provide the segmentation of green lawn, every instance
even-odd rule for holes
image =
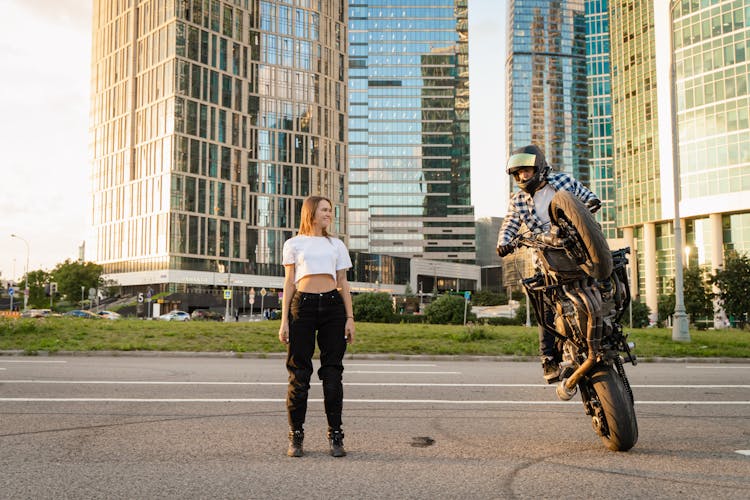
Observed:
[[[133,320],[108,321],[71,318],[47,318],[43,319],[0,319],[0,350],[19,350],[28,353],[70,351],[163,351],[261,353],[284,352],[285,348],[277,339],[279,321],[268,321],[244,323],[190,322],[185,323]],[[380,353],[440,355],[504,355],[537,356],[537,329],[518,326],[477,326],[470,329],[462,326],[442,325],[357,323],[356,343],[348,349],[349,354]],[[671,329],[634,329],[628,339],[636,343],[636,354],[642,359],[661,357],[711,357],[750,358],[750,332],[737,330],[707,331],[691,330],[691,343],[679,343],[671,341]]]

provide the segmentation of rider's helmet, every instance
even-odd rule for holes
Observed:
[[[515,178],[519,188],[528,193],[533,195],[545,180],[550,170],[550,168],[546,161],[544,154],[538,146],[532,144],[513,151],[507,163],[506,171],[509,175],[513,175],[520,169],[524,167],[534,167],[534,175],[526,181]]]

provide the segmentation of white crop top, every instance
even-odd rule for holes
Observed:
[[[295,264],[295,274],[294,281],[296,285],[304,276],[316,274],[330,274],[336,281],[336,271],[351,268],[352,263],[345,245],[340,239],[334,237],[299,235],[286,241],[283,246],[283,265]]]

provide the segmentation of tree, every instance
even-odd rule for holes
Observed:
[[[643,328],[649,324],[650,309],[646,304],[634,299],[632,302],[632,325],[629,325],[630,319],[630,311],[625,311],[622,318],[622,323],[633,328]]]
[[[705,279],[703,270],[696,266],[684,269],[684,297],[686,312],[690,315],[691,321],[694,325],[698,319],[713,316],[713,306],[712,299],[713,295]]]
[[[673,315],[675,308],[676,299],[674,293],[669,295],[661,295],[658,297],[657,308],[658,323],[662,328],[666,324],[668,319]]]
[[[747,313],[750,309],[750,258],[745,254],[741,254],[731,249],[726,255],[724,268],[717,270],[715,274],[710,277],[710,283],[719,289],[717,296],[721,302],[724,310],[730,318],[737,322],[741,329],[747,320]]]
[[[465,303],[463,296],[453,295],[442,295],[430,303],[425,310],[425,316],[428,322],[434,324],[463,324]],[[467,313],[467,321],[477,319],[471,312],[471,306],[469,303]]]
[[[65,262],[58,264],[51,273],[52,281],[58,282],[58,291],[62,297],[71,302],[80,301],[82,286],[86,292],[89,288],[99,288],[103,283],[102,275],[103,267],[92,262],[86,262],[72,261],[68,258]]]
[[[389,294],[384,292],[378,293],[365,293],[357,295],[353,297],[353,311],[356,321],[373,322],[386,323],[391,322],[394,316],[392,300]]]
[[[43,270],[29,271],[29,298],[28,303],[30,307],[39,308],[49,307],[49,299],[45,294],[45,285],[49,283],[49,273]],[[25,281],[22,286],[25,287]]]

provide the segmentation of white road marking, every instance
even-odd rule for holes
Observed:
[[[214,385],[241,386],[270,386],[287,385],[287,382],[248,382],[226,381],[141,381],[125,380],[121,381],[115,380],[42,380],[38,379],[22,380],[0,380],[1,384],[51,384],[74,385]],[[507,383],[417,383],[395,382],[344,382],[344,386],[377,387],[463,387],[470,388],[474,387],[485,388],[530,388],[547,387],[552,388],[556,385],[520,383],[515,384]],[[677,384],[673,385],[665,384],[650,384],[638,385],[634,384],[630,386],[636,388],[649,389],[653,388],[664,389],[678,388],[683,389],[750,389],[750,385],[744,384],[717,384],[695,385]],[[320,385],[319,381],[310,381],[314,385]]]
[[[686,365],[685,368],[692,369],[750,369],[750,364],[746,365],[734,365],[730,366],[718,365]]]
[[[347,362],[345,366],[355,366],[357,367],[362,366],[385,367],[434,367],[438,365],[434,364],[407,363],[400,364],[396,363],[349,363]]]
[[[0,363],[26,363],[49,364],[64,364],[68,361],[56,360],[31,360],[33,359],[26,360],[4,359],[0,356]]]
[[[350,370],[346,370],[345,373],[352,374],[389,374],[412,375],[424,374],[435,375],[460,375],[462,372],[452,371],[382,371]]]
[[[750,450],[735,450],[736,453],[747,456],[750,456]]]
[[[94,403],[98,402],[147,403],[284,403],[286,399],[276,398],[0,398],[0,402],[79,402]],[[559,401],[513,400],[457,400],[403,399],[345,399],[344,402],[351,404],[361,403],[370,404],[398,404],[403,405],[412,404],[466,405],[580,405],[579,401]],[[750,405],[750,401],[636,401],[636,406],[645,405]],[[309,399],[308,402],[322,403],[323,399]]]

